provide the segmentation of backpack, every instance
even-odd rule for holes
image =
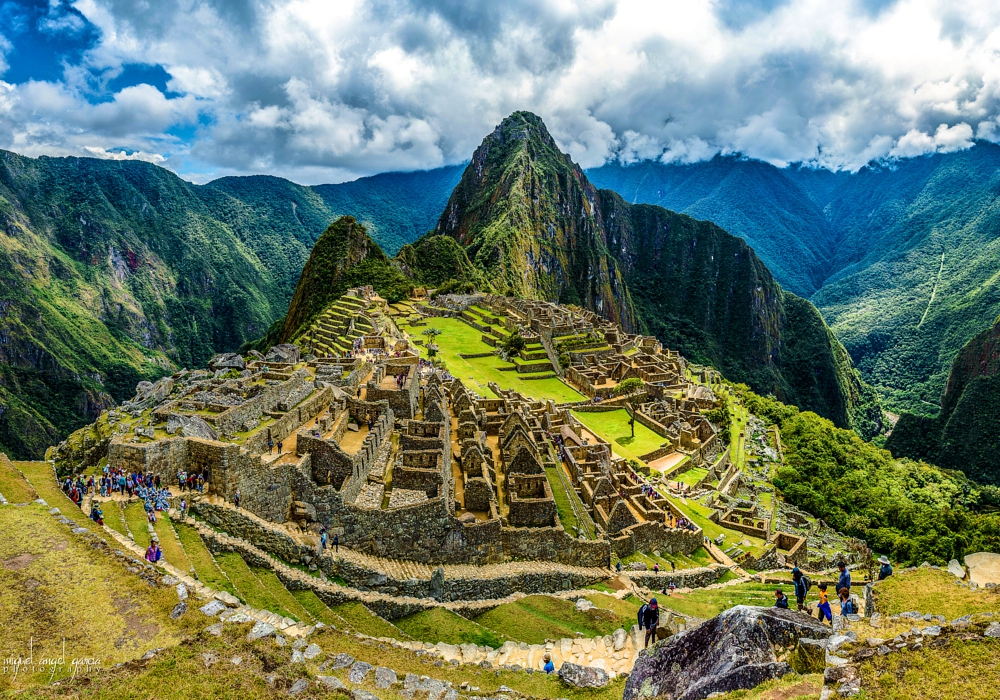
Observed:
[[[810,578],[803,573],[801,577],[802,582],[805,592],[809,593],[808,592],[811,588],[813,584]]]
[[[638,624],[640,629],[644,628],[644,619],[646,612],[648,609],[648,604],[644,603],[639,609],[637,615]]]

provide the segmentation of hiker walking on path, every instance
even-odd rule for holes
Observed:
[[[655,644],[656,639],[656,635],[659,619],[658,603],[656,598],[652,598],[649,603],[642,606],[638,612],[640,629],[646,629],[644,648],[648,647],[651,637]]]
[[[237,509],[241,508],[240,507],[241,495],[239,490],[237,489],[234,495],[234,504]]]
[[[879,570],[878,579],[880,581],[892,576],[893,570],[889,560],[884,554],[878,559],[878,563],[881,565]]]
[[[335,551],[335,553],[339,553],[339,534],[335,534],[333,538],[333,544]]]

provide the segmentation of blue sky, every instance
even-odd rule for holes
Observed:
[[[966,148],[977,138],[1000,139],[1000,7],[996,2],[921,0],[656,0],[336,0],[0,0],[0,147],[35,157],[42,154],[142,159],[161,164],[196,182],[231,174],[269,173],[306,183],[334,182],[388,170],[429,168],[465,160],[486,133],[509,112],[524,108],[540,113],[563,148],[587,168],[612,159],[690,162],[734,151],[775,163],[803,162],[852,170],[869,161]]]

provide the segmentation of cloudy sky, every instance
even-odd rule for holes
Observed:
[[[904,157],[968,147],[974,138],[1000,140],[1000,2],[989,0],[410,0],[0,0],[0,147],[28,155],[80,155],[151,160],[197,182],[228,174],[271,173],[305,183],[336,182],[387,170],[423,169],[466,160],[484,135],[509,112],[525,108],[541,115],[563,148],[587,168],[611,159],[693,161],[733,151],[781,165],[799,161],[855,170],[870,159]]]

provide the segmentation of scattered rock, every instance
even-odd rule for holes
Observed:
[[[352,694],[354,700],[380,700],[377,696],[367,691],[359,689],[355,689]]]
[[[174,586],[180,583],[178,579],[170,575],[164,575],[161,579],[161,583],[165,586]],[[56,508],[52,510],[57,510]]]
[[[984,636],[994,638],[1000,638],[1000,623],[995,622],[990,624],[984,632]]]
[[[356,661],[351,667],[347,678],[353,683],[359,684],[363,682],[368,673],[373,669],[373,666],[363,661]]]
[[[337,678],[333,676],[318,675],[317,679],[323,686],[330,690],[338,690],[345,689],[344,684]]]
[[[179,434],[184,437],[193,437],[211,440],[215,441],[219,438],[213,428],[205,421],[197,416],[190,416],[178,414],[170,414],[167,419],[166,430],[168,434]]]
[[[964,579],[965,575],[965,570],[957,559],[952,559],[948,564],[948,572],[960,579]]]
[[[578,612],[585,612],[593,609],[596,607],[592,602],[585,598],[581,598],[576,601],[575,607]]]
[[[398,682],[397,674],[391,669],[384,667],[377,667],[375,670],[375,679],[376,687],[380,689],[386,689]]]
[[[828,667],[824,672],[824,682],[828,684],[835,685],[847,681],[852,680],[858,677],[858,670],[855,666],[847,665],[835,667]]]
[[[183,601],[188,598],[189,594],[187,587],[182,583],[178,583],[175,588],[179,599]]]
[[[304,679],[297,679],[292,685],[289,689],[288,693],[293,696],[297,695],[305,691],[308,687],[308,680]]]
[[[275,634],[276,629],[271,625],[261,621],[257,621],[250,630],[247,636],[247,640],[251,642]]]
[[[206,628],[206,632],[215,636],[221,636],[223,629],[222,623],[216,623]]]
[[[226,609],[226,606],[221,602],[217,600],[213,600],[198,609],[207,616],[214,617]]]
[[[243,660],[244,659],[240,656],[235,656],[230,659],[230,663],[235,666],[238,666],[242,664]]]
[[[322,653],[322,649],[318,645],[314,644],[310,644],[303,650],[303,655],[306,660],[311,660],[315,658]]]
[[[297,650],[293,650],[291,658],[291,663],[305,663],[305,660],[301,652]]]
[[[859,695],[862,691],[860,678],[855,678],[842,683],[837,690],[837,694],[842,697],[853,697]]]
[[[173,620],[177,620],[182,616],[188,611],[188,605],[185,600],[181,600],[180,602],[175,605],[170,614],[170,618]]]
[[[603,687],[610,682],[610,676],[602,669],[582,666],[572,663],[564,662],[558,672],[558,674],[563,681],[572,686],[583,688],[598,688]]]
[[[331,670],[338,670],[344,668],[350,667],[355,661],[354,657],[349,654],[341,653],[333,657],[333,659],[329,662],[322,664]]]

